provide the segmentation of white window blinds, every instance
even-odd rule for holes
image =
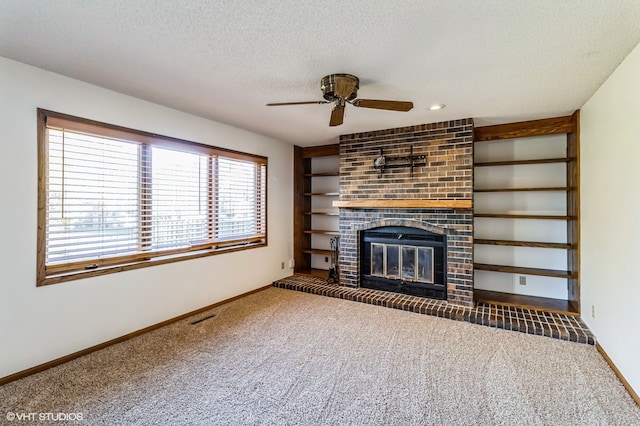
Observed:
[[[264,192],[265,166],[258,166],[254,163],[226,158],[218,157],[217,162],[217,181],[216,208],[217,223],[215,235],[218,240],[226,240],[238,238],[253,238],[262,236],[266,233]]]
[[[42,270],[43,280],[48,276],[147,261],[162,256],[233,248],[266,243],[266,158],[157,136],[73,118],[56,113],[41,111],[40,171],[41,223],[39,236]]]
[[[46,258],[47,264],[82,259],[90,259],[137,252],[139,244],[139,208],[138,164],[139,144],[96,137],[62,130],[48,129],[49,156],[48,161],[47,209]]]
[[[151,226],[148,232],[151,238],[151,247],[155,249],[189,247],[193,241],[210,240],[212,213],[210,198],[210,167],[211,157],[202,154],[179,152],[162,148],[152,148],[151,163],[151,203],[144,208],[150,208]]]

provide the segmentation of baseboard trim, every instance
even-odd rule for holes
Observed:
[[[113,339],[47,362],[0,378],[0,386],[46,370],[64,363],[110,346],[130,339],[192,316],[233,301],[267,289],[273,287],[270,283],[269,285],[255,289],[250,291],[198,309],[144,328]]]
[[[633,389],[619,370],[599,343],[596,343],[596,348],[601,355],[609,365],[625,388],[632,398],[636,403],[636,404],[640,406],[640,398],[636,392]]]

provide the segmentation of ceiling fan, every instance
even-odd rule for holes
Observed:
[[[359,86],[359,78],[350,74],[332,74],[326,76],[321,79],[321,88],[325,101],[282,102],[284,103],[268,103],[267,106],[301,105],[308,104],[323,104],[334,103],[334,107],[331,114],[329,126],[337,126],[343,124],[345,105],[348,103],[356,107],[370,108],[406,112],[413,108],[413,102],[386,100],[356,99]]]

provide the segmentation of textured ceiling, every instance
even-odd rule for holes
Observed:
[[[303,146],[337,142],[337,135],[473,116],[477,126],[569,114],[582,106],[640,40],[640,0],[395,0],[326,0],[319,2],[296,0],[182,0],[67,0],[45,1],[5,0],[0,1],[0,55],[110,89]],[[328,127],[331,105],[267,107],[268,102],[321,100],[320,79],[329,73],[352,73],[361,78],[359,98],[413,100],[415,109],[407,113],[347,107],[343,126]],[[438,112],[428,110],[434,102],[448,105]]]

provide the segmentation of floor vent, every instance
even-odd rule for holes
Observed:
[[[217,315],[215,314],[213,314],[195,321],[191,322],[191,325],[195,325],[208,319],[213,318]]]

